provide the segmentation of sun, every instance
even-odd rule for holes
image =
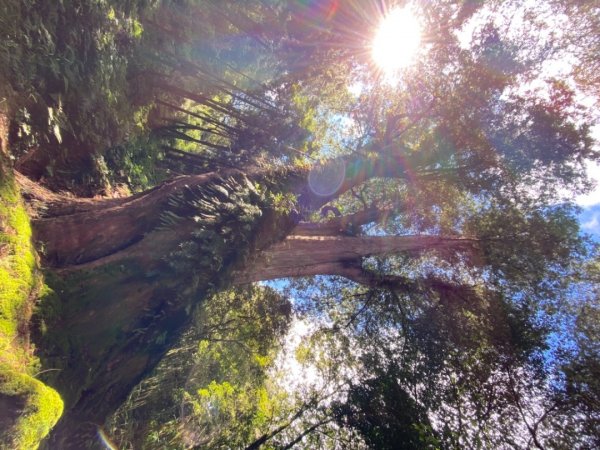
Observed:
[[[417,18],[412,10],[408,7],[392,9],[383,19],[379,26],[372,44],[372,57],[378,67],[385,73],[390,75],[402,68],[408,66],[413,60],[421,44],[421,27]]]

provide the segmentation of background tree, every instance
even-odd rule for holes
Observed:
[[[253,439],[257,429],[263,429],[272,420],[276,403],[266,385],[266,375],[277,353],[283,333],[287,326],[291,306],[285,298],[268,288],[250,286],[220,293],[206,300],[195,314],[193,325],[174,349],[169,352],[149,377],[136,389],[114,417],[111,428],[112,435],[119,436],[118,444],[120,448],[133,448],[181,445],[220,448],[224,445],[240,446]]]

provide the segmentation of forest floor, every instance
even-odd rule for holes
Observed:
[[[55,424],[62,413],[63,403],[58,393],[35,378],[40,371],[39,361],[34,354],[34,349],[29,339],[29,323],[36,300],[44,287],[42,276],[38,266],[38,260],[32,241],[32,233],[29,219],[13,176],[7,138],[8,117],[0,109],[0,448],[25,449],[37,448],[39,443]]]

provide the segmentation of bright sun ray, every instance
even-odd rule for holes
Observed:
[[[396,71],[409,65],[412,61],[419,48],[421,41],[421,27],[417,18],[413,12],[409,7],[392,9],[383,19],[378,29],[372,44],[372,57],[379,68],[388,76],[393,75]]]

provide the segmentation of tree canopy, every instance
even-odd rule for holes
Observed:
[[[511,1],[352,2],[348,1],[64,1],[53,4],[9,0],[0,10],[0,66],[11,160],[27,206],[46,281],[30,326],[43,366],[43,381],[59,391],[65,403],[65,413],[44,444],[48,449],[104,445],[128,448],[591,448],[599,445],[598,244],[580,232],[573,197],[591,188],[585,166],[600,157],[590,131],[598,110],[584,106],[583,96],[597,96],[596,60],[598,7],[565,0],[550,0],[532,5]],[[395,8],[409,8],[420,27],[421,44],[410,63],[392,73],[374,64],[371,46],[379,24]]]

